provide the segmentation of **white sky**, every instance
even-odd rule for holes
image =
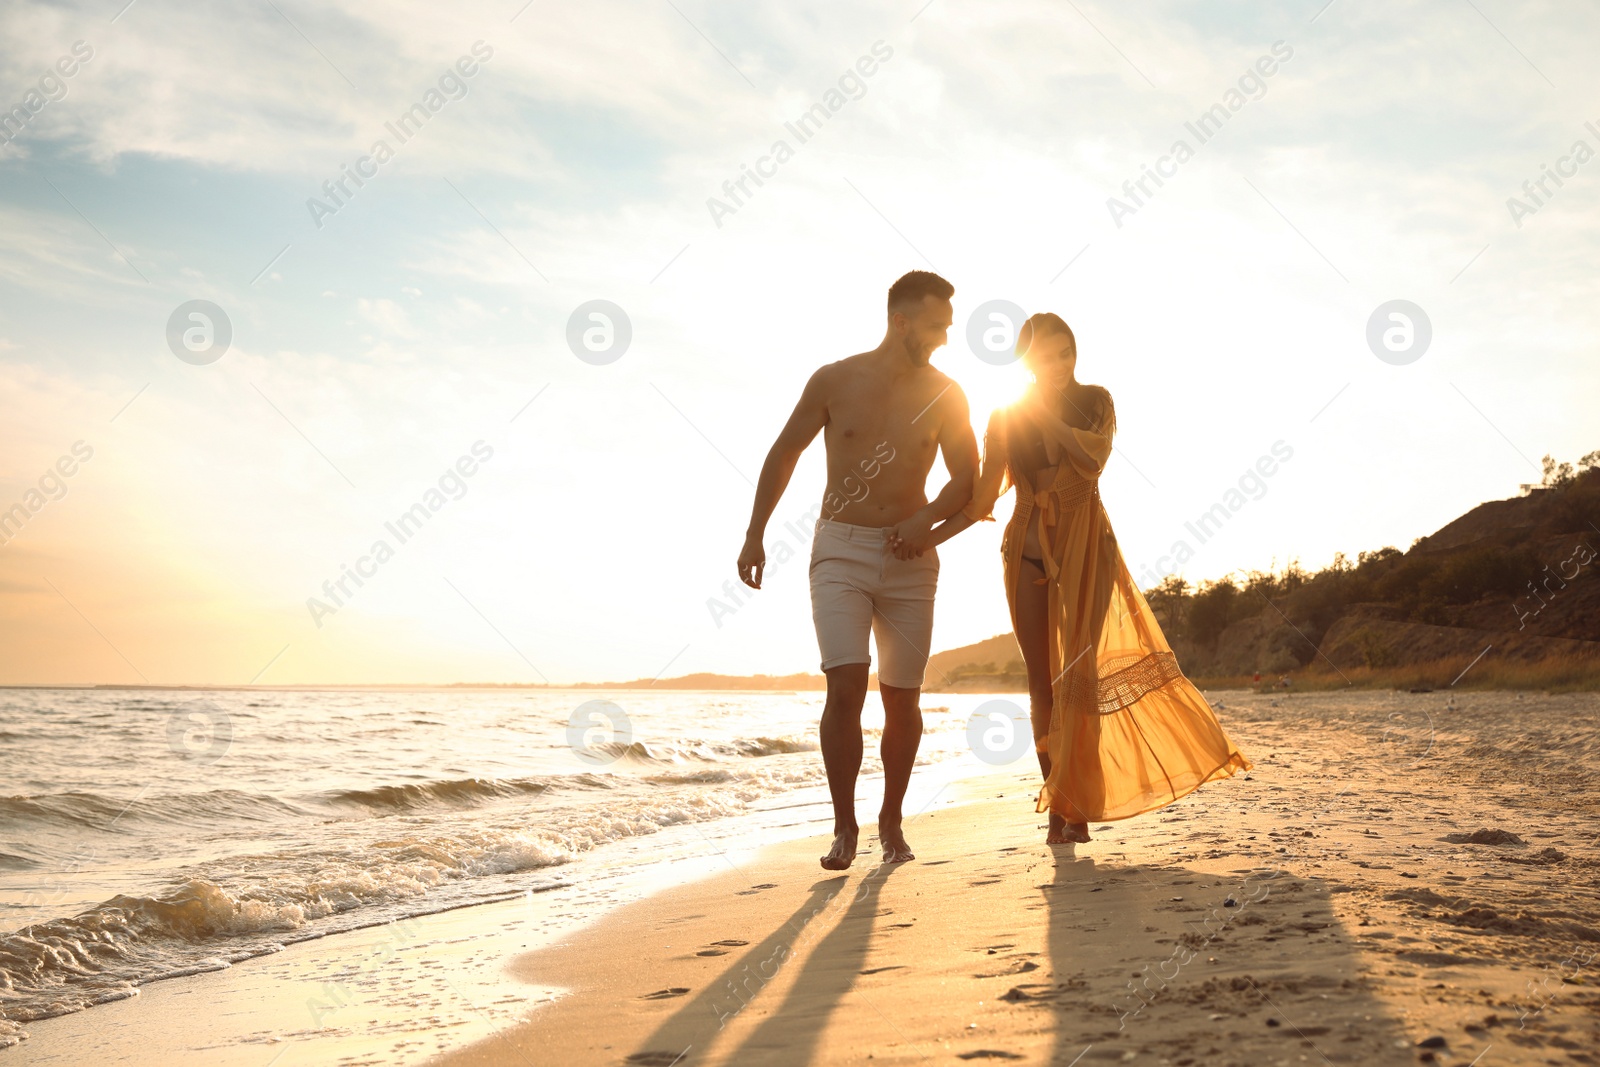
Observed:
[[[0,10],[0,107],[11,110],[80,39],[94,52],[0,154],[0,510],[12,507],[80,439],[95,453],[0,551],[0,683],[578,681],[689,673],[817,670],[804,565],[772,566],[766,589],[716,627],[705,603],[731,581],[758,468],[813,368],[877,343],[886,286],[906,269],[933,267],[956,285],[956,329],[934,362],[963,384],[978,422],[1019,388],[1018,371],[981,363],[964,342],[967,316],[991,298],[1064,315],[1080,337],[1079,375],[1114,392],[1121,429],[1102,495],[1136,576],[1281,439],[1294,456],[1182,571],[1189,579],[1413,541],[1483,500],[1513,495],[1546,451],[1568,460],[1596,448],[1596,279],[1600,162],[1588,161],[1518,227],[1505,202],[1582,140],[1600,151],[1594,11],[1498,2],[1243,4],[864,3],[823,5],[660,3],[265,4],[198,9],[164,0],[50,6],[23,0]],[[1007,629],[994,523],[944,548],[935,649],[957,646]],[[320,629],[305,605],[480,439],[494,457]],[[180,362],[166,346],[167,317],[192,298],[222,306],[234,329],[230,351],[207,367]],[[581,362],[565,345],[568,315],[593,298],[616,302],[632,320],[631,348],[607,366]],[[1432,347],[1404,367],[1379,361],[1364,340],[1373,309],[1394,298],[1418,303],[1432,322]],[[384,130],[480,40],[494,53],[408,144]],[[1279,40],[1294,52],[1206,145],[1185,130]],[[880,40],[893,56],[803,145],[784,130]],[[305,203],[382,136],[396,154],[319,230]],[[1182,137],[1197,154],[1119,229],[1106,203]],[[796,154],[719,228],[705,202],[782,137]],[[821,491],[820,442],[803,462],[770,530],[772,549]]]

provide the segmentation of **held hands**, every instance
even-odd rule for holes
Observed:
[[[765,563],[765,553],[760,534],[750,533],[747,537],[739,555],[737,566],[740,581],[754,589],[760,589]]]
[[[888,540],[895,558],[905,560],[921,556],[927,550],[933,547],[935,543],[931,535],[932,520],[925,516],[920,512],[889,529]]]

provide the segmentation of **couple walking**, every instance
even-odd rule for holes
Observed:
[[[821,861],[824,869],[847,869],[857,853],[855,788],[863,751],[860,716],[869,684],[869,633],[877,640],[879,689],[886,719],[880,743],[886,790],[877,826],[886,863],[914,859],[901,827],[901,806],[922,732],[919,698],[931,642],[939,544],[990,515],[999,496],[1014,485],[1018,499],[1002,540],[1004,590],[1028,677],[1033,736],[1043,779],[1035,810],[1049,813],[1047,844],[1088,841],[1088,822],[1125,818],[1163,806],[1210,782],[1251,766],[1224,733],[1203,696],[1182,673],[1146,601],[1128,574],[1098,493],[1098,479],[1111,453],[1116,414],[1107,389],[1077,381],[1075,335],[1052,313],[1033,314],[1017,333],[1017,352],[1034,380],[1021,399],[989,416],[981,467],[966,400],[958,384],[928,363],[953,324],[952,285],[934,273],[913,270],[889,288],[886,333],[877,348],[824,366],[814,373],[764,462],[738,570],[745,585],[761,588],[764,529],[803,451],[822,431],[827,452],[827,484],[809,563],[813,613],[828,690],[819,732],[835,817],[835,839]],[[942,453],[950,480],[931,502],[924,485],[937,455]]]

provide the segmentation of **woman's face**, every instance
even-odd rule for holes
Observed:
[[[1018,349],[1024,364],[1040,384],[1047,387],[1062,388],[1072,379],[1076,361],[1075,345],[1070,335],[1059,331],[1054,332],[1032,333],[1025,348],[1020,337]]]

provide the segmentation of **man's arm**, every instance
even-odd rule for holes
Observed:
[[[765,563],[763,539],[767,524],[791,478],[800,456],[826,424],[828,411],[826,381],[828,368],[824,367],[815,372],[807,383],[795,408],[767,455],[758,480],[750,523],[737,563],[740,580],[759,590]]]
[[[990,518],[993,506],[1000,496],[1009,460],[1002,410],[998,409],[991,413],[985,437],[981,471],[975,482],[971,502],[931,530],[929,544],[936,547],[967,529],[978,521]]]
[[[939,444],[950,480],[936,497],[890,531],[890,539],[896,559],[909,559],[920,555],[933,544],[929,535],[933,525],[959,512],[970,501],[979,463],[977,444],[971,427],[968,403],[963,392],[952,382],[941,424]]]

